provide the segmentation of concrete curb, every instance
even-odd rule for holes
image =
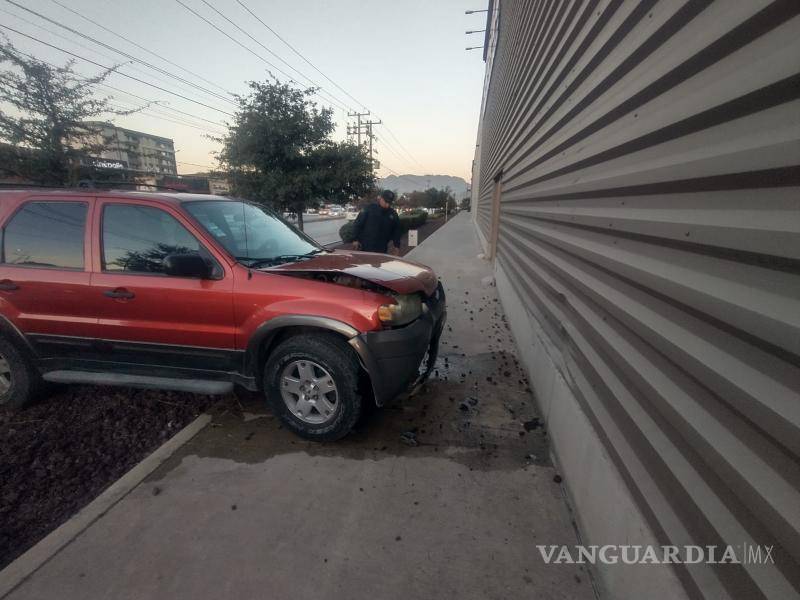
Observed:
[[[140,462],[86,506],[5,568],[0,573],[0,600],[9,594],[91,525],[103,516],[159,466],[182,446],[196,435],[210,422],[212,417],[207,414],[202,414]]]

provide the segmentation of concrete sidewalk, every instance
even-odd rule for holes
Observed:
[[[449,317],[436,374],[423,392],[397,407],[372,412],[353,435],[335,444],[310,444],[285,432],[256,400],[216,411],[212,422],[153,474],[6,597],[12,599],[107,600],[261,598],[333,599],[526,598],[594,598],[587,571],[578,565],[545,565],[535,545],[577,544],[576,536],[549,458],[546,434],[537,425],[535,404],[517,360],[494,289],[480,281],[492,273],[487,263],[476,258],[480,250],[468,214],[459,214],[408,257],[432,266],[447,285]],[[420,445],[408,447],[400,437],[413,430]]]

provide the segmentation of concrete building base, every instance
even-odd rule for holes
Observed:
[[[561,472],[583,545],[636,545],[661,547],[603,445],[599,437],[561,373],[556,356],[548,346],[548,342],[533,316],[524,306],[499,262],[494,268],[497,291],[517,347],[519,359],[527,371],[549,432],[554,462]],[[628,565],[620,563],[610,565],[598,564],[594,569],[603,598],[685,599],[688,595],[670,565]],[[480,240],[485,250],[486,241],[476,226]]]

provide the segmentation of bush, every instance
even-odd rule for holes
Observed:
[[[345,243],[352,243],[354,240],[354,221],[349,221],[340,227],[339,233],[341,240]]]
[[[421,227],[427,221],[428,215],[426,211],[416,211],[404,214],[400,216],[400,223],[402,231],[405,232],[411,229],[415,229]]]

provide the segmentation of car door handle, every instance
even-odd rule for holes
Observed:
[[[105,296],[116,299],[131,299],[135,297],[135,293],[131,292],[124,288],[116,288],[118,289],[111,290],[104,292]]]
[[[19,286],[12,281],[7,279],[3,279],[5,280],[0,281],[0,291],[11,291],[18,290]]]

